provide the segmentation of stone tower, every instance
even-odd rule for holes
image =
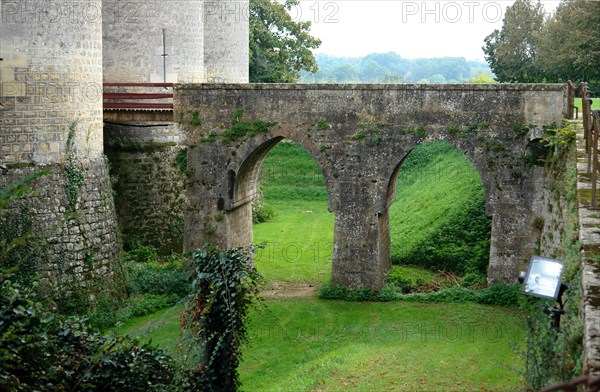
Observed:
[[[248,1],[150,0],[131,2],[103,0],[103,70],[105,83],[248,83],[248,5]],[[150,245],[157,247],[161,253],[180,252],[183,248],[183,224],[187,181],[185,162],[184,136],[171,112],[137,110],[117,111],[107,113],[104,125],[105,150],[111,164],[111,175],[114,184],[118,221],[126,243]],[[169,93],[171,89],[143,86],[113,86],[106,91],[134,93]]]
[[[114,206],[103,150],[102,119],[102,11],[101,0],[63,1],[2,1],[0,11],[0,157],[3,167],[0,176],[1,188],[43,168],[51,168],[52,172],[38,179],[33,185],[35,192],[20,206],[15,203],[2,213],[9,215],[18,208],[26,208],[32,222],[31,231],[44,242],[42,262],[37,266],[38,272],[52,276],[54,281],[72,280],[79,282],[113,275],[119,253]]]
[[[126,2],[114,0],[103,0],[103,48],[104,82],[144,83],[148,82],[193,83],[215,82],[248,83],[248,28],[248,0],[234,2],[221,0],[206,1],[202,0],[146,0],[142,2]]]

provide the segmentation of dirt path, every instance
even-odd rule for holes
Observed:
[[[272,282],[261,292],[261,296],[266,299],[302,298],[311,297],[316,297],[318,288],[318,285],[313,283],[299,282]]]

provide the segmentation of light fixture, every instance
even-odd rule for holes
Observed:
[[[562,298],[562,294],[569,287],[561,282],[563,267],[563,262],[560,260],[539,256],[532,256],[528,268],[527,272],[520,272],[519,280],[524,286],[524,292],[528,295],[557,301],[559,307],[545,307],[544,312],[552,317],[552,321],[553,327],[560,332],[560,316],[564,314]]]
[[[524,279],[524,289],[526,294],[546,299],[552,299],[556,300],[558,298],[561,286],[561,279],[563,267],[563,262],[559,260],[540,256],[532,256],[526,273]]]

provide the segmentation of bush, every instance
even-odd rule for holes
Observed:
[[[403,294],[400,288],[392,284],[386,284],[380,292],[364,289],[352,290],[345,287],[326,283],[319,288],[318,296],[322,299],[331,299],[349,301],[372,301],[377,302],[400,301],[404,301],[428,303],[474,303],[490,305],[497,305],[515,307],[521,306],[524,302],[524,295],[521,291],[519,285],[494,285],[479,291],[457,286],[435,292],[423,293]]]
[[[253,208],[253,223],[256,224],[262,223],[270,221],[274,218],[276,214],[274,209],[270,206],[263,203],[260,207],[255,210]]]
[[[133,296],[128,299],[123,310],[120,313],[119,320],[125,320],[132,317],[139,317],[156,312],[156,311],[174,305],[182,298],[175,294],[159,295],[147,294],[145,295]]]
[[[166,264],[153,263],[128,263],[129,279],[129,286],[130,294],[135,295],[143,294],[166,295],[177,295],[180,299],[189,294],[190,290],[190,272],[181,268],[174,263]]]
[[[478,273],[471,272],[464,275],[461,279],[461,286],[464,287],[474,289],[478,289],[482,288],[486,286],[486,277]]]
[[[124,262],[149,263],[154,263],[158,262],[158,254],[156,248],[151,246],[139,245],[135,245],[132,249],[124,253]]]
[[[387,278],[387,282],[396,286],[404,293],[420,291],[427,288],[431,283],[435,276],[432,272],[415,268],[397,266],[393,266]]]
[[[108,337],[91,332],[83,319],[76,317],[65,318],[56,315],[43,304],[34,292],[35,284],[26,288],[13,281],[3,272],[0,287],[0,390],[6,391],[51,390],[146,391],[165,390],[173,378],[172,360],[160,350],[148,345],[138,345],[138,341],[124,337]]]

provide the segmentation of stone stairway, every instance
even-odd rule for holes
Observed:
[[[591,176],[587,170],[588,165],[585,150],[585,143],[582,122],[578,120],[569,121],[577,130],[577,195],[579,226],[579,238],[582,248],[581,252],[582,268],[582,305],[584,329],[584,374],[600,375],[600,207],[591,207]],[[600,190],[596,198],[600,199]]]

